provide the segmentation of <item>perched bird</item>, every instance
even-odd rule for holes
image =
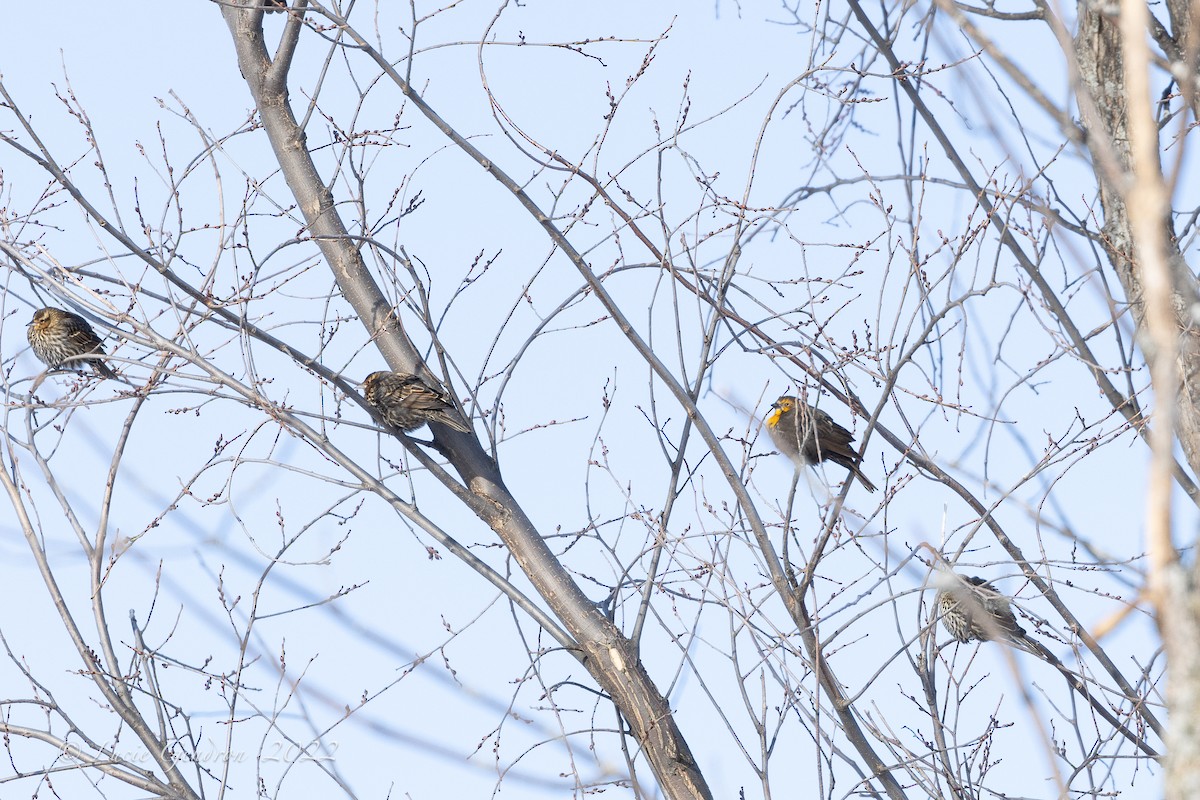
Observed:
[[[104,351],[102,342],[88,322],[77,314],[53,307],[45,307],[37,310],[27,328],[27,338],[36,356],[51,368],[59,367],[66,360],[68,366],[82,365],[86,361],[104,378],[117,378],[116,374],[103,360]]]
[[[943,626],[959,642],[999,640],[1021,644],[1027,639],[1025,630],[1018,624],[1008,597],[999,592],[990,582],[978,577],[961,576],[947,572],[945,579],[947,586],[939,590],[936,597],[936,604]]]
[[[766,418],[765,423],[771,438],[777,448],[795,462],[811,466],[821,461],[831,461],[850,470],[870,493],[876,491],[876,487],[862,472],[859,467],[863,457],[851,446],[853,439],[851,432],[838,424],[823,410],[810,406],[791,396],[782,396],[771,406],[772,411]]]
[[[367,401],[386,423],[407,432],[415,429],[429,421],[434,421],[468,434],[472,430],[460,417],[451,399],[442,390],[431,387],[416,375],[397,372],[378,371],[369,375],[361,384]]]
[[[1149,756],[1158,757],[1159,753],[1125,722],[1112,714],[1103,700],[1095,697],[1081,678],[1061,662],[1051,651],[1029,636],[1017,621],[1009,598],[998,591],[990,582],[978,577],[959,575],[945,568],[940,568],[936,581],[940,586],[934,604],[945,628],[957,641],[965,643],[974,640],[1004,642],[1040,658],[1058,670],[1073,690],[1080,694],[1098,714],[1111,724],[1119,732]]]

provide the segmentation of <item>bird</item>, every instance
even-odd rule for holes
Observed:
[[[49,367],[56,368],[66,362],[85,361],[93,367],[97,373],[106,378],[116,378],[117,374],[103,361],[104,349],[101,340],[87,321],[77,314],[53,307],[43,307],[35,312],[27,328],[27,338],[36,356]],[[72,362],[66,366],[75,366]]]
[[[837,423],[824,411],[804,403],[792,396],[785,395],[778,398],[771,406],[772,411],[764,420],[770,436],[776,447],[795,462],[811,466],[821,461],[831,461],[850,470],[870,493],[876,491],[876,487],[863,473],[859,467],[863,457],[851,446],[853,434]]]
[[[945,629],[958,641],[964,643],[974,640],[1005,642],[1047,662],[1061,673],[1071,688],[1082,696],[1097,713],[1146,754],[1157,758],[1159,753],[1123,721],[1114,716],[1105,706],[1104,702],[1095,697],[1081,678],[1063,664],[1053,652],[1029,636],[1017,621],[1009,598],[997,590],[993,584],[981,577],[960,575],[945,568],[940,568],[937,582],[941,585],[935,599],[935,606]]]
[[[440,389],[432,387],[416,375],[400,372],[377,371],[368,375],[361,385],[367,402],[375,409],[386,423],[406,432],[413,430],[430,421],[437,422],[464,433],[470,433],[471,429],[461,417],[448,395]]]
[[[943,626],[957,641],[965,643],[973,640],[988,641],[1007,641],[1017,644],[1024,644],[1028,639],[1026,632],[1017,621],[1008,597],[999,592],[988,580],[974,576],[963,576],[948,572],[945,580],[946,585],[938,591],[935,601]]]

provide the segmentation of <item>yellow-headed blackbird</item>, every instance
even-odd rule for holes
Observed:
[[[791,396],[781,396],[772,406],[772,411],[765,420],[766,427],[776,447],[795,462],[811,466],[821,461],[831,461],[850,470],[868,491],[873,492],[877,489],[858,467],[863,458],[851,445],[853,438],[851,432],[838,424],[823,410],[808,405]]]

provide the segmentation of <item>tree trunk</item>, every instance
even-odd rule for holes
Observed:
[[[468,504],[500,537],[520,567],[577,643],[572,654],[583,664],[618,709],[651,766],[664,795],[675,800],[708,800],[712,795],[666,702],[639,660],[635,647],[578,587],[551,552],[525,513],[507,490],[496,466],[470,434],[439,434],[439,441],[469,490]],[[261,115],[262,122],[292,193],[341,290],[365,324],[392,368],[415,373],[421,369],[420,359],[367,268],[306,148],[305,136],[290,108],[286,78],[300,25],[292,22],[274,61],[267,54],[261,24],[262,13],[227,6],[223,9],[237,52],[239,66]]]
[[[1124,289],[1138,332],[1138,341],[1152,370],[1156,397],[1154,446],[1156,463],[1149,482],[1147,535],[1151,566],[1149,584],[1167,656],[1168,670],[1165,796],[1171,800],[1200,797],[1200,597],[1195,574],[1183,566],[1171,541],[1169,475],[1172,445],[1171,424],[1193,471],[1200,465],[1200,337],[1194,317],[1196,298],[1195,278],[1187,269],[1172,230],[1166,186],[1158,157],[1161,150],[1149,104],[1148,55],[1144,50],[1146,12],[1144,6],[1123,2],[1120,19],[1102,12],[1093,3],[1079,2],[1075,49],[1080,79],[1077,96],[1101,190],[1104,241],[1108,257]],[[1172,62],[1194,63],[1186,45],[1190,37],[1190,3],[1169,3],[1173,35],[1160,30],[1156,38]],[[1152,183],[1158,194],[1144,192]],[[1184,86],[1186,97],[1194,87]]]

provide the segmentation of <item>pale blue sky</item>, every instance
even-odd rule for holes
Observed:
[[[855,336],[916,347],[924,313],[909,261],[915,252],[934,284],[931,304],[993,281],[1000,286],[947,317],[886,397],[878,376],[899,354],[857,359],[837,372],[894,433],[918,430],[924,451],[988,502],[1031,560],[1051,560],[1051,576],[1088,625],[1119,607],[1087,593],[1137,594],[1145,448],[1128,433],[1091,452],[1088,441],[1120,427],[1078,361],[1059,352],[1045,311],[1026,302],[1023,277],[989,231],[945,280],[957,246],[981,220],[960,192],[928,182],[915,245],[899,171],[894,87],[882,77],[826,163],[815,159],[810,132],[824,125],[858,40],[810,57],[813,39],[772,4],[530,3],[504,7],[494,40],[484,60],[488,84],[508,118],[524,133],[617,184],[647,210],[662,204],[677,269],[717,270],[731,247],[732,207],[747,193],[757,234],[746,240],[730,305],[783,341],[812,343],[830,359]],[[127,609],[135,609],[153,648],[218,673],[237,665],[235,634],[253,602],[261,619],[250,639],[247,698],[282,722],[223,724],[223,688],[180,667],[158,673],[214,752],[246,756],[232,768],[231,795],[252,793],[258,754],[270,793],[331,796],[330,775],[309,763],[286,772],[287,736],[313,737],[301,709],[337,748],[326,765],[359,797],[567,797],[572,766],[585,781],[625,774],[613,737],[586,733],[616,726],[612,710],[570,683],[556,689],[557,718],[526,652],[554,644],[453,557],[429,560],[425,535],[413,533],[378,499],[337,483],[349,477],[253,409],[193,392],[209,385],[177,375],[140,412],[116,489],[110,538],[135,537],[104,587],[113,630],[128,645]],[[510,196],[409,108],[391,147],[370,151],[363,190],[378,240],[422,260],[460,397],[477,384],[490,423],[503,386],[499,460],[509,487],[594,601],[623,573],[641,577],[648,534],[666,501],[666,458],[647,415],[655,402],[667,441],[677,443],[683,414],[590,296],[535,331],[582,281]],[[248,306],[267,328],[355,380],[384,365],[360,326],[334,298],[324,264],[300,230],[293,204],[261,129],[223,141],[212,166],[184,108],[211,139],[241,128],[253,107],[216,5],[195,3],[15,5],[0,36],[0,74],[19,108],[92,199],[131,230],[175,231],[176,269],[194,279],[215,265],[217,293],[251,274],[279,291]],[[647,629],[646,666],[665,692],[717,796],[762,795],[748,762],[761,761],[750,720],[756,712],[780,728],[770,769],[778,797],[822,780],[828,796],[852,792],[851,771],[817,756],[811,722],[779,707],[790,701],[807,712],[814,682],[800,659],[763,643],[800,640],[766,586],[757,552],[735,518],[730,491],[693,432],[687,465],[696,471],[674,508],[664,588]],[[903,647],[915,658],[923,568],[892,569],[921,540],[958,546],[978,522],[969,508],[872,436],[863,466],[879,486],[905,484],[892,498],[855,488],[814,590],[838,675],[897,736],[930,735],[927,717],[908,698],[920,689]],[[476,45],[499,6],[466,2],[421,26],[413,84],[439,112],[550,208],[565,175],[538,169],[498,127],[482,87]],[[744,475],[768,524],[778,524],[792,475],[746,413],[797,387],[800,371],[754,351],[721,327],[709,387],[698,403]],[[991,788],[1020,796],[1045,796],[1050,772],[1016,691],[1025,681],[1064,704],[1061,677],[1027,658],[1015,677],[998,647],[970,647],[954,663],[979,684],[962,703],[961,736],[980,734],[992,713],[1016,725],[998,734]],[[22,602],[0,627],[11,649],[71,707],[105,730],[25,546],[11,523],[0,528],[0,577]],[[977,63],[931,74],[960,147],[1006,185],[1032,172],[1009,110],[996,105]],[[613,276],[607,283],[676,374],[691,379],[707,312],[653,267]],[[89,397],[107,402],[74,413],[53,463],[90,530],[117,433],[132,404],[110,384],[92,384]],[[42,246],[42,257],[161,291],[164,287],[68,205],[6,235]],[[304,371],[257,344],[249,350],[266,395],[311,413],[368,421]],[[61,584],[79,610],[88,607],[87,565],[27,455],[19,456]],[[390,83],[375,84],[361,110],[339,53],[320,96],[321,112],[358,131],[388,128],[403,99]],[[415,475],[417,506],[501,572],[515,571],[491,533],[427,476]],[[1045,266],[1088,332],[1111,314],[1085,251],[1055,243]],[[570,235],[598,271],[650,262],[649,252],[598,203]],[[0,350],[14,382],[40,370],[22,339],[33,296],[29,283],[9,272]],[[365,429],[330,423],[325,433],[409,498],[411,488],[376,455],[400,463],[400,446]],[[1051,613],[983,530],[962,560],[1045,617]],[[0,204],[19,216],[45,191],[47,175],[5,147]],[[832,469],[802,474],[792,519],[803,549],[820,533]],[[1153,657],[1153,628],[1138,614],[1105,642],[1130,679]],[[1058,196],[1082,214],[1095,186],[1069,151],[1053,164]],[[194,339],[225,370],[244,377],[251,361],[231,334],[200,325]],[[55,94],[69,88],[95,127],[116,200],[109,201],[80,129]],[[329,48],[306,33],[291,90],[299,111]],[[621,95],[657,35],[669,30],[593,156],[610,92]],[[900,123],[904,144],[935,178],[952,174],[934,141]],[[591,684],[584,669],[560,652],[539,659],[543,681]],[[1056,528],[1069,527],[1125,566],[1110,578]],[[1014,109],[1045,159],[1060,137],[1027,107]],[[384,9],[377,34],[397,59],[407,10]],[[317,115],[308,130],[320,167],[331,171],[333,128]],[[129,343],[116,350],[132,380],[145,380],[154,354]],[[1067,437],[1072,455],[1023,484],[1050,441]],[[783,89],[827,56],[830,101],[811,87]],[[169,336],[174,319],[145,299],[130,313]],[[587,45],[592,58],[535,43],[606,36],[627,41]],[[691,125],[658,165],[653,151],[685,110]],[[181,213],[168,201],[161,135],[180,186]],[[569,216],[589,195],[576,180],[553,210]],[[848,183],[775,212],[798,187]],[[395,195],[425,204],[397,223],[384,205]],[[8,698],[30,691],[7,659],[0,667]],[[928,62],[951,62],[963,47],[945,32]],[[44,400],[65,396],[73,380],[53,375],[38,392]],[[43,763],[45,748],[17,742],[22,770]],[[616,620],[628,632],[637,598],[627,589]],[[349,58],[361,89],[376,77],[364,57]],[[302,534],[254,591],[282,539]],[[219,436],[240,464],[209,463]],[[234,220],[252,202],[247,230],[202,228]],[[343,203],[358,189],[344,172],[333,189]],[[1020,54],[1048,46],[1034,35],[1010,44]],[[821,406],[850,426],[850,411],[823,396]],[[1108,358],[1119,345],[1105,332],[1092,342]],[[364,4],[353,20],[369,33],[375,12]],[[1047,69],[1046,89],[1063,98],[1066,83]],[[1180,531],[1195,530],[1196,512],[1181,505]],[[319,608],[299,608],[352,587],[348,595]],[[340,723],[342,707],[371,702]],[[640,217],[661,247],[663,229]],[[1135,773],[1118,765],[1118,788]],[[1138,773],[1139,791],[1158,778]],[[268,16],[268,38],[284,23]]]

